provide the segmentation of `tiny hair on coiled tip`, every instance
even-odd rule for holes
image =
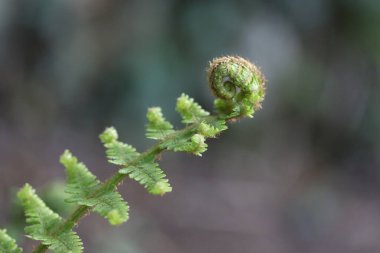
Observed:
[[[260,109],[265,95],[265,78],[258,67],[249,61],[241,57],[235,56],[225,56],[223,57],[215,58],[210,64],[207,71],[208,75],[208,80],[209,86],[216,97],[215,104],[217,111],[223,114],[227,118],[252,117],[255,110]]]

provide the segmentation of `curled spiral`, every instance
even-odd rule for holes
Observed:
[[[255,110],[261,108],[261,103],[265,95],[265,79],[259,68],[247,60],[240,57],[230,56],[215,58],[210,64],[208,71],[208,82],[211,89],[216,97],[215,104],[216,109],[226,118],[252,117]]]

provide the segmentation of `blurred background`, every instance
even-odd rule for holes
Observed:
[[[257,112],[253,120],[243,120],[234,125],[218,139],[209,141],[209,151],[201,158],[185,154],[165,153],[161,163],[175,190],[163,197],[149,196],[141,186],[129,180],[119,188],[130,204],[130,222],[119,227],[112,227],[102,218],[94,214],[82,220],[77,230],[84,241],[86,252],[129,253],[171,252],[196,253],[263,252],[267,253],[320,252],[380,252],[380,1],[371,0],[205,1],[185,1],[33,0],[1,0],[0,9],[0,227],[7,228],[30,253],[33,243],[22,236],[23,216],[14,196],[17,189],[27,182],[33,185],[50,205],[64,216],[71,211],[63,203],[64,170],[58,162],[59,155],[68,147],[102,180],[108,177],[117,169],[107,164],[97,135],[107,126],[115,126],[123,140],[142,151],[154,143],[144,137],[145,113],[148,106],[161,106],[167,118],[180,128],[179,117],[174,110],[176,99],[183,91],[193,97],[206,109],[212,110],[212,96],[208,89],[205,69],[212,58],[224,55],[240,55],[260,65],[267,79],[267,95],[261,111]]]

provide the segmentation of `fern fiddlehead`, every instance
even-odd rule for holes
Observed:
[[[129,207],[117,190],[118,185],[127,177],[140,183],[150,194],[159,195],[172,191],[171,185],[157,162],[157,157],[164,151],[186,152],[201,156],[207,149],[206,139],[215,137],[228,128],[226,123],[242,117],[252,117],[255,111],[260,108],[265,93],[264,78],[257,67],[245,59],[238,57],[222,57],[213,60],[210,64],[208,71],[209,85],[216,97],[214,104],[216,112],[213,116],[187,95],[183,94],[177,99],[176,110],[182,117],[182,123],[186,124],[185,128],[177,131],[164,117],[161,108],[153,107],[148,109],[147,116],[146,137],[158,141],[152,147],[144,152],[140,153],[130,145],[119,141],[116,129],[112,127],[107,128],[99,137],[106,150],[106,155],[109,162],[119,167],[117,172],[105,182],[100,181],[81,163],[69,151],[65,151],[59,160],[66,169],[67,179],[66,191],[70,197],[65,201],[77,204],[77,208],[67,219],[63,219],[46,206],[28,183],[20,190],[18,195],[24,207],[28,225],[25,230],[27,236],[42,242],[34,248],[33,253],[41,253],[49,249],[57,253],[79,253],[83,251],[83,246],[81,240],[73,230],[79,220],[91,211],[95,212],[107,219],[111,225],[120,225],[129,219]],[[0,252],[22,252],[14,240],[7,235],[5,230],[0,230]]]
[[[219,113],[224,114],[226,118],[252,117],[255,110],[261,108],[261,103],[264,98],[265,92],[265,79],[258,68],[250,62],[240,57],[234,57],[230,56],[215,59],[211,62],[208,71],[208,81],[211,89],[217,98],[215,101],[215,106]]]

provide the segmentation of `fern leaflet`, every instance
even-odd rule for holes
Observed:
[[[42,241],[42,245],[47,245],[49,249],[57,253],[65,253],[69,252],[76,253],[81,253],[83,250],[83,245],[80,239],[76,233],[72,231],[63,231],[57,235],[54,235],[54,231],[61,225],[63,221],[61,217],[50,209],[45,204],[36,194],[34,189],[27,183],[18,193],[18,197],[21,201],[25,209],[26,221],[28,225],[25,229],[25,231],[31,239]]]
[[[158,164],[154,162],[155,158],[154,156],[147,156],[136,164],[134,165],[128,166],[119,170],[119,173],[123,174],[127,174],[130,178],[135,180],[141,184],[147,189],[150,194],[159,195],[163,195],[168,192],[172,192],[172,188],[166,178],[166,176],[163,171],[159,168]]]
[[[195,123],[199,122],[201,118],[205,117],[210,115],[210,113],[204,110],[199,104],[194,101],[194,99],[185,94],[182,94],[177,100],[176,111],[181,115],[182,119],[182,123],[188,124],[191,123]]]
[[[153,107],[148,109],[147,115],[148,123],[146,127],[147,129],[146,137],[152,139],[161,140],[163,139],[170,134],[174,133],[173,126],[173,125],[165,119],[162,113],[162,111],[160,107]]]
[[[98,190],[101,185],[100,181],[89,171],[83,163],[79,163],[76,157],[73,156],[67,149],[61,157],[60,161],[66,168],[67,180],[66,192],[71,196],[65,201],[69,202],[92,207],[95,212],[108,219],[111,225],[118,225],[128,220],[129,216],[128,214],[129,208],[127,204],[119,193],[113,190],[104,192]]]
[[[112,127],[107,127],[104,131],[99,137],[103,143],[106,149],[106,155],[110,163],[117,165],[124,165],[137,158],[139,155],[135,148],[130,145],[123,143],[118,141],[118,135],[116,129]]]
[[[3,230],[0,229],[0,253],[21,253],[22,251],[22,249],[18,247],[15,240],[8,235],[5,229]]]

